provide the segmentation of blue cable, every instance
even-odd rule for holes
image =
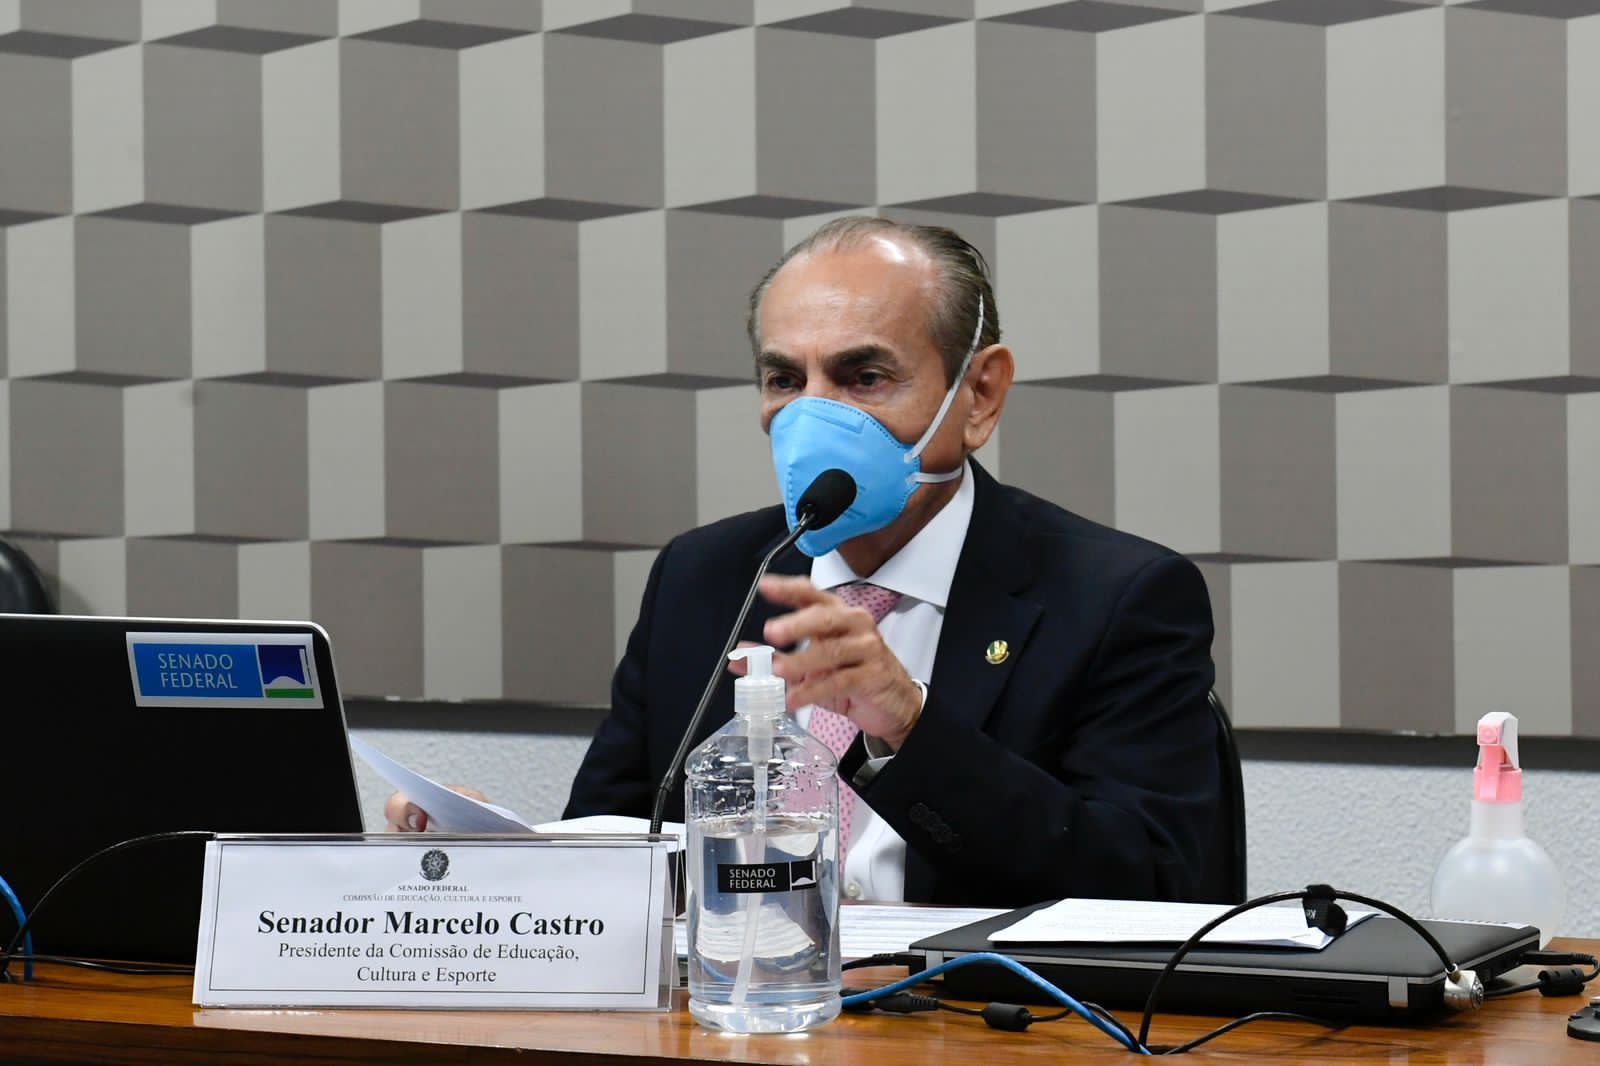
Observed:
[[[1130,1039],[1094,1012],[1065,992],[1009,957],[991,952],[977,952],[955,958],[880,988],[843,997],[842,1005],[846,1007],[862,1004],[896,993],[951,970],[974,963],[992,963],[1004,967],[1048,994],[1058,1003],[1080,1016],[1101,1031],[1111,1036],[1126,1049],[1145,1055],[1152,1054],[1147,1048]]]
[[[26,923],[26,916],[19,899],[4,878],[0,876],[0,894],[3,894],[13,913],[20,928]],[[27,957],[24,961],[23,979],[27,981],[33,978],[32,964],[33,946],[31,936],[31,930],[24,935],[23,948]]]

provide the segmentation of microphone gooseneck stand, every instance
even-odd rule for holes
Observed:
[[[658,787],[652,811],[649,832],[655,834],[661,831],[665,808],[717,687],[726,671],[726,664],[757,593],[758,585],[774,558],[794,545],[806,531],[825,527],[839,517],[852,503],[856,494],[856,483],[842,470],[830,469],[819,475],[805,491],[796,506],[797,524],[763,559],[750,585],[741,608],[677,748]]]

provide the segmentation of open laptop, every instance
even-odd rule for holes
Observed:
[[[1293,1011],[1321,1016],[1392,1022],[1443,1007],[1444,968],[1437,956],[1415,932],[1382,913],[1354,925],[1322,950],[1219,946],[1194,949],[1164,984],[1159,1009],[1233,1016],[1264,1010]],[[1046,902],[928,937],[910,946],[933,966],[965,954],[991,950],[1020,962],[1069,994],[1105,1005],[1142,1009],[1149,991],[1177,945],[1132,945],[990,942],[988,935],[1051,903]],[[1523,954],[1538,947],[1539,933],[1535,928],[1427,920],[1422,922],[1460,966],[1475,970],[1483,983],[1517,965]],[[942,978],[951,997],[1031,1003],[1046,1002],[1040,990],[996,965],[973,965],[948,971]]]
[[[103,847],[144,834],[185,829],[254,833],[347,833],[363,827],[328,634],[313,623],[0,615],[0,675],[6,678],[0,725],[6,765],[0,776],[0,873],[30,911],[60,874]],[[132,960],[193,962],[201,891],[202,840],[183,840],[136,847],[110,857],[58,892],[34,920],[35,953]],[[16,930],[10,914],[0,909],[0,948]]]

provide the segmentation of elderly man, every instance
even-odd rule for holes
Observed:
[[[855,216],[829,223],[787,253],[752,294],[750,318],[763,428],[770,436],[785,506],[741,515],[684,534],[663,548],[648,579],[639,618],[614,677],[612,705],[574,781],[566,814],[645,814],[758,562],[792,523],[796,498],[822,468],[841,466],[858,482],[858,498],[843,518],[800,539],[801,549],[777,560],[741,637],[792,649],[774,660],[800,723],[840,752],[844,894],[860,898],[1006,906],[1071,895],[1182,899],[1196,893],[1220,792],[1216,729],[1205,701],[1213,679],[1210,601],[1196,567],[1165,548],[1101,526],[995,481],[970,457],[995,431],[1013,375],[1013,354],[1000,341],[998,310],[981,254],[950,230]],[[702,730],[708,734],[731,716],[731,694],[723,685]]]

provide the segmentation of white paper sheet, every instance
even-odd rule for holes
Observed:
[[[577,818],[540,823],[530,827],[535,831],[542,833],[609,834],[644,834],[649,832],[649,820],[645,818],[615,815],[591,815]],[[680,844],[669,847],[669,851],[678,850],[684,835],[684,824],[677,822],[662,822],[661,833],[678,836]]]
[[[1003,913],[997,909],[963,908],[854,903],[839,907],[841,954],[846,959],[864,958],[876,954],[905,951],[911,944],[924,938]],[[680,959],[687,954],[686,919],[679,917],[675,929],[675,946]]]
[[[990,935],[991,942],[1161,943],[1180,944],[1200,927],[1229,910],[1230,905],[1089,899],[1068,899],[1039,910]],[[1256,946],[1270,946],[1320,950],[1333,940],[1319,929],[1307,926],[1301,906],[1265,906],[1235,917],[1207,935],[1203,942]],[[1350,928],[1373,914],[1371,910],[1346,908]]]
[[[388,757],[352,733],[348,738],[353,751],[389,782],[429,815],[429,828],[444,832],[477,833],[527,833],[531,826],[512,811],[462,795]]]
[[[353,751],[394,787],[429,814],[429,830],[454,833],[521,833],[642,834],[648,832],[649,822],[644,818],[600,815],[532,825],[511,810],[459,794],[389,757],[351,733],[349,740]],[[683,823],[663,823],[662,832],[683,838]]]
[[[905,951],[912,942],[1004,913],[1004,909],[967,908],[858,903],[840,907],[841,935],[841,954],[847,958],[862,958],[876,954]]]

